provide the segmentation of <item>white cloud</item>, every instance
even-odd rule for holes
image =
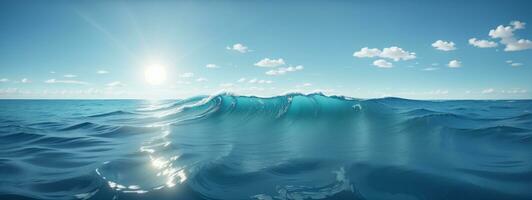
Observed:
[[[277,69],[273,69],[266,72],[266,75],[276,76],[277,75],[283,75],[289,72],[294,72],[299,71],[304,69],[305,68],[301,65],[300,65],[293,67],[294,66],[286,67],[281,67]]]
[[[527,93],[527,90],[523,89],[515,88],[516,89],[512,89],[504,91],[505,90],[501,91],[502,93],[517,94],[522,93],[520,94],[525,93]]]
[[[18,93],[19,89],[18,91],[18,88],[4,88],[0,89],[0,94],[11,94]]]
[[[2,78],[1,80],[0,78],[0,82],[8,82],[10,80],[6,78]]]
[[[260,67],[277,67],[281,66],[285,64],[284,60],[282,58],[276,59],[265,58],[263,59],[253,65]]]
[[[246,80],[246,78],[241,78],[236,82],[245,82]]]
[[[270,80],[269,80],[259,80],[258,83],[261,84],[270,84],[274,82]]]
[[[406,51],[396,46],[391,46],[393,47],[384,48],[382,51],[376,48],[370,49],[367,47],[362,48],[361,50],[353,53],[353,56],[361,58],[366,57],[372,58],[373,57],[377,57],[391,59],[395,61],[416,59],[416,57],[415,53]]]
[[[304,83],[299,85],[295,86],[298,88],[309,87],[313,85],[310,83]]]
[[[532,41],[523,39],[519,39],[519,40],[511,42],[508,42],[506,45],[505,51],[517,51],[529,49],[532,49]]]
[[[509,23],[515,28],[513,29],[524,29],[526,24],[526,23],[518,21],[513,21]]]
[[[274,82],[270,80],[264,80],[253,78],[254,79],[249,79],[247,82],[251,84],[270,84]],[[245,79],[239,79],[238,82],[245,82]]]
[[[105,70],[99,70],[95,73],[100,74],[108,74],[109,72]]]
[[[204,82],[208,81],[208,79],[200,77],[201,78],[197,78],[196,81],[197,82]]]
[[[356,57],[362,58],[367,57],[371,58],[373,57],[377,57],[382,53],[379,49],[375,48],[369,49],[371,48],[365,47],[358,51],[353,53],[353,56]]]
[[[74,80],[64,80],[48,79],[50,80],[46,80],[45,83],[54,84],[59,83],[68,84],[72,84],[87,85],[88,83],[86,82]]]
[[[495,39],[498,38],[500,39],[500,43],[506,45],[505,49],[503,50],[508,51],[517,51],[529,49],[532,49],[532,41],[531,41],[527,39],[519,39],[515,37],[514,31],[521,29],[524,29],[526,23],[517,21],[510,22],[510,26],[506,26],[500,25],[495,29],[490,30],[489,32],[489,36]]]
[[[189,78],[194,77],[194,73],[188,72],[184,73],[179,76],[182,78]]]
[[[438,40],[433,43],[432,44],[433,47],[439,50],[444,51],[449,51],[456,50],[455,43],[451,41],[450,42],[441,40]]]
[[[393,67],[393,64],[392,63],[387,61],[383,59],[377,59],[379,60],[375,60],[373,63],[373,65],[378,67],[381,68],[389,68]]]
[[[240,43],[236,43],[238,44],[235,44],[231,46],[227,46],[226,49],[228,50],[232,50],[242,53],[246,53],[251,51],[248,47]]]
[[[262,87],[258,87],[252,86],[253,87],[245,88],[244,89],[244,90],[255,91],[263,91],[266,89]]]
[[[461,67],[461,63],[462,65],[461,61],[457,60],[452,60],[448,63],[448,67],[452,68],[456,68]]]
[[[112,88],[115,87],[123,87],[126,85],[124,84],[119,81],[113,81],[115,82],[108,83],[107,86]]]
[[[51,74],[55,74],[57,72],[53,71],[50,71]]]
[[[77,75],[69,74],[64,75],[65,78],[73,78],[77,77]]]
[[[468,41],[470,45],[472,45],[479,48],[490,48],[497,47],[498,45],[497,43],[492,41],[486,40],[477,40],[477,38],[470,38]]]
[[[428,67],[426,68],[421,69],[424,71],[432,71],[439,70],[439,68],[435,67]]]
[[[283,72],[276,70],[270,70],[268,71],[264,74],[273,76],[280,75],[284,74],[284,70]]]
[[[380,56],[380,57],[385,58],[393,59],[394,61],[405,60],[415,59],[416,58],[415,53],[406,51],[398,47],[394,46],[388,48],[384,48]]]
[[[449,91],[447,90],[442,90],[438,89],[436,90],[428,91],[427,94],[434,95],[445,95],[449,93]]]
[[[208,64],[204,67],[209,68],[219,68],[221,67],[215,64]]]
[[[523,66],[523,63],[517,63],[512,61],[514,60],[507,60],[506,63],[507,63],[511,66],[516,67]]]
[[[493,38],[507,38],[515,36],[514,35],[513,33],[514,29],[510,26],[506,26],[500,25],[495,29],[490,30],[488,35],[492,37]]]
[[[22,83],[29,83],[32,81],[28,80],[30,79],[25,78],[21,79],[20,83],[21,82]]]
[[[495,90],[492,88],[488,88],[481,91],[483,92],[480,93],[485,94],[489,94],[494,92]]]

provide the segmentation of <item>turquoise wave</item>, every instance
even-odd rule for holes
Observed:
[[[395,98],[359,99],[340,96],[327,96],[320,93],[308,94],[295,93],[273,97],[240,96],[226,93],[212,96],[200,96],[182,100],[149,101],[135,100],[41,100],[0,100],[0,199],[528,199],[532,198],[532,115],[532,101],[424,101]]]

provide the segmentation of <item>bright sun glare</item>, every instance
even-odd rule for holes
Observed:
[[[159,85],[165,81],[166,79],[166,71],[164,67],[156,65],[152,66],[148,66],[145,70],[144,72],[145,80],[146,82],[152,85]]]

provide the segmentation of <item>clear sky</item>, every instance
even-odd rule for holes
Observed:
[[[5,1],[0,1],[0,98],[181,98],[227,91],[245,95],[273,96],[291,92],[305,92],[322,91],[327,94],[337,94],[362,98],[376,98],[386,96],[420,99],[499,99],[532,98],[532,1],[312,1],[40,1]]]

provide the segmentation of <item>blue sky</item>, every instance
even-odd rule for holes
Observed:
[[[273,96],[291,92],[311,92],[316,91],[362,98],[375,98],[387,96],[420,99],[499,99],[532,98],[532,23],[532,2],[527,1],[259,1],[53,1],[2,1],[0,7],[0,98],[181,98],[227,91],[245,95]],[[161,69],[153,76],[145,74],[154,69]]]

